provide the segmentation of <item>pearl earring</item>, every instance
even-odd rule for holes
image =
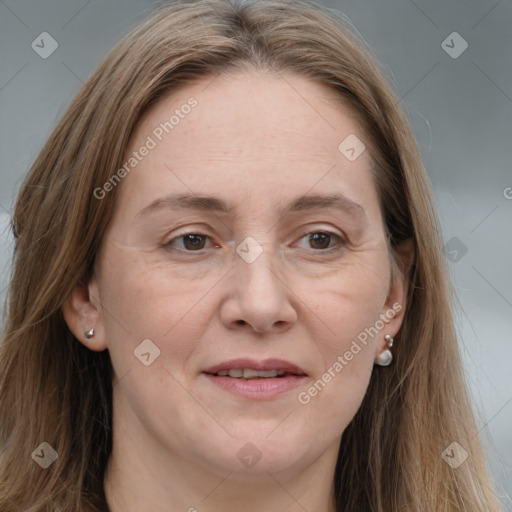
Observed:
[[[381,366],[389,366],[393,360],[393,356],[390,350],[388,349],[392,347],[394,339],[389,334],[385,335],[385,339],[387,343],[388,348],[381,352],[376,358],[375,363]]]
[[[90,330],[84,333],[84,336],[86,340],[88,340],[93,337],[95,333],[94,334],[94,329],[90,329]]]

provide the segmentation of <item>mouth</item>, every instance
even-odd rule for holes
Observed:
[[[255,370],[251,368],[246,368],[242,369],[236,369],[222,370],[212,375],[219,376],[227,376],[232,378],[236,378],[245,380],[254,379],[281,378],[287,375],[291,375],[289,373],[279,370]]]
[[[298,366],[290,362],[278,359],[269,359],[262,361],[250,359],[237,359],[224,362],[203,370],[202,374],[206,376],[210,382],[233,394],[253,399],[268,399],[295,388],[307,377],[306,373]]]

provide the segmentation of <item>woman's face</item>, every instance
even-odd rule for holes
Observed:
[[[97,334],[86,344],[95,351],[108,348],[114,369],[114,423],[133,443],[130,449],[153,454],[156,460],[181,460],[225,475],[227,471],[256,475],[305,468],[321,457],[334,467],[341,434],[356,413],[366,391],[376,355],[385,348],[384,335],[395,335],[403,318],[404,281],[391,281],[389,256],[377,193],[370,176],[369,143],[350,110],[340,106],[331,90],[292,73],[279,76],[254,73],[226,74],[189,85],[154,104],[138,125],[125,160],[131,159],[121,183],[115,213],[104,239],[89,290],[93,312],[88,317]],[[110,201],[108,185],[98,200]]]

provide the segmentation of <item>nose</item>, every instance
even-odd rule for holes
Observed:
[[[274,252],[266,249],[253,261],[237,256],[234,263],[235,267],[233,272],[231,272],[229,297],[223,303],[221,309],[221,320],[228,329],[248,329],[258,333],[272,333],[283,332],[291,328],[297,319],[297,313],[295,305],[297,300],[293,290],[293,285],[279,268]]]

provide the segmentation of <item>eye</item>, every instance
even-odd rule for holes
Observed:
[[[334,247],[339,246],[340,249],[344,242],[344,241],[341,237],[331,232],[320,231],[309,233],[303,236],[300,240],[306,239],[310,246],[309,248],[326,252],[330,251],[332,248],[331,242],[335,241]]]
[[[178,249],[187,252],[195,252],[205,248],[205,241],[211,238],[206,235],[198,233],[186,233],[170,240],[164,244],[164,247],[171,250]],[[183,242],[176,247],[175,242],[181,241]]]
[[[210,236],[199,233],[190,232],[183,234],[168,241],[162,245],[167,249],[188,252],[198,252],[205,248],[207,240],[211,240]],[[344,244],[344,240],[338,235],[334,233],[326,231],[310,232],[300,238],[300,240],[306,239],[309,244],[309,248],[315,249],[315,251],[324,252],[329,252],[335,248],[341,248]]]

